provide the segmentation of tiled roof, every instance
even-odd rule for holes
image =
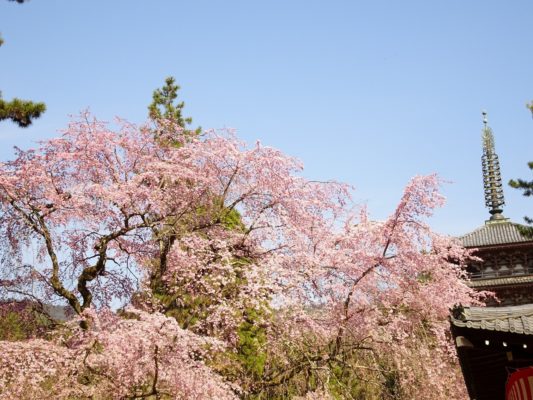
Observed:
[[[454,326],[494,331],[515,333],[520,334],[533,335],[533,304],[505,307],[465,307],[459,314],[451,317],[451,320]]]
[[[495,245],[508,244],[526,242],[533,242],[533,239],[524,236],[518,231],[519,224],[510,222],[503,220],[505,221],[489,221],[485,223],[485,225],[473,231],[458,238],[465,247],[479,247]]]
[[[503,277],[488,279],[473,279],[467,282],[468,286],[474,288],[482,288],[494,286],[516,285],[518,284],[533,283],[533,275],[527,275],[523,276],[519,276]]]

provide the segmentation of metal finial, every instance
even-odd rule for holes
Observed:
[[[487,115],[487,111],[482,111],[483,123],[482,138],[483,146],[482,165],[484,186],[485,204],[489,209],[491,215],[490,220],[500,220],[505,219],[502,213],[503,211],[501,207],[505,204],[498,156],[495,151],[494,138],[491,128],[488,126]]]

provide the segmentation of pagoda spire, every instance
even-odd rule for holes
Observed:
[[[491,216],[488,222],[493,221],[505,220],[503,213],[502,206],[505,204],[498,156],[495,151],[494,138],[491,128],[488,126],[487,111],[482,112],[483,118],[482,141],[483,147],[482,164],[484,188],[485,204],[489,209]]]

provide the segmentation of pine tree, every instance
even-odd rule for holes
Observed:
[[[523,191],[523,195],[528,197],[533,195],[533,180],[529,180],[529,181],[518,178],[519,179],[511,179],[508,184],[512,187]],[[533,218],[526,216],[525,215],[524,219],[530,226],[521,229],[522,233],[529,237],[533,237]],[[533,102],[526,105],[532,113],[533,117]],[[530,161],[528,164],[529,169],[533,172],[533,161]]]
[[[180,86],[175,83],[175,79],[172,77],[166,77],[165,84],[161,89],[156,89],[153,93],[153,102],[148,106],[149,113],[149,117],[155,121],[163,119],[171,120],[181,127],[184,128],[186,133],[190,133],[201,134],[201,128],[199,127],[194,130],[187,130],[187,125],[192,124],[192,117],[183,117],[182,112],[185,105],[183,101],[176,103],[175,102],[178,97],[178,93]]]
[[[23,100],[16,98],[10,101],[6,101],[1,98],[1,91],[0,93],[0,121],[5,120],[11,120],[20,127],[28,127],[32,123],[34,119],[39,118],[46,109],[45,103],[35,103],[31,101]]]
[[[154,260],[151,281],[152,294],[161,305],[166,315],[174,318],[183,328],[203,334],[209,314],[208,310],[217,308],[217,300],[202,292],[201,288],[210,286],[209,280],[214,277],[202,278],[195,276],[191,280],[181,277],[179,285],[171,284],[162,279],[168,260],[167,255],[178,240],[180,231],[183,235],[187,230],[186,226],[179,227],[170,220],[166,222],[166,231],[158,231],[156,238],[159,243],[160,252],[158,260]],[[241,321],[236,326],[237,339],[233,349],[220,356],[220,372],[235,376],[247,376],[246,385],[254,385],[263,373],[266,360],[266,331],[264,324],[269,315],[269,308],[266,302],[263,306],[255,308],[234,309],[233,319]],[[192,124],[192,118],[183,116],[184,101],[177,101],[179,88],[173,77],[166,77],[164,87],[154,90],[152,103],[148,107],[150,118],[157,124],[163,120],[169,120],[184,128],[184,132],[191,137],[201,133],[201,127],[191,130],[186,127]],[[240,231],[244,229],[241,215],[234,209],[226,209],[221,197],[213,196],[210,206],[203,206],[191,212],[197,216],[202,215],[205,225],[217,225],[222,229],[228,231]],[[249,283],[244,277],[244,270],[253,260],[235,256],[231,262],[233,268],[217,278],[226,280],[224,289],[226,301],[237,301]],[[170,141],[171,145],[181,147],[181,140]],[[192,287],[197,287],[201,290],[195,294],[190,293]],[[219,211],[208,217],[210,207]],[[210,332],[214,335],[222,333]],[[212,222],[207,222],[210,217]]]
[[[0,91],[0,121],[6,120],[10,120],[17,124],[20,127],[25,127],[30,126],[34,119],[39,118],[44,111],[45,113],[46,107],[44,103],[36,103],[31,101],[15,98],[10,101],[3,100]],[[20,4],[28,0],[7,0],[10,1],[15,1]],[[4,42],[0,36],[0,47]]]

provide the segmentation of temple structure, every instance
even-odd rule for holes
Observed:
[[[484,112],[482,136],[483,147],[482,164],[485,199],[485,204],[489,209],[490,217],[484,225],[460,238],[464,247],[477,249],[475,255],[479,257],[484,261],[469,265],[468,270],[471,280],[470,285],[477,289],[495,291],[499,301],[489,301],[489,306],[502,306],[526,304],[533,303],[533,238],[528,238],[521,233],[521,225],[513,222],[504,217],[502,208],[505,203],[500,170],[499,160],[495,150],[493,131],[488,126],[486,114]]]
[[[506,385],[514,372],[518,371],[521,377],[529,373],[528,367],[533,366],[533,239],[523,235],[522,225],[512,222],[503,215],[504,196],[498,157],[495,150],[494,138],[484,111],[483,118],[482,140],[483,146],[482,164],[485,200],[485,204],[489,209],[490,217],[482,226],[459,238],[466,248],[476,249],[474,255],[482,260],[471,263],[467,269],[470,279],[468,284],[475,289],[495,292],[497,297],[487,299],[487,307],[458,307],[452,312],[451,321],[452,334],[455,340],[463,373],[471,400],[503,400],[513,398],[524,400],[533,399],[533,369],[531,369],[531,379],[519,378],[506,393]]]

